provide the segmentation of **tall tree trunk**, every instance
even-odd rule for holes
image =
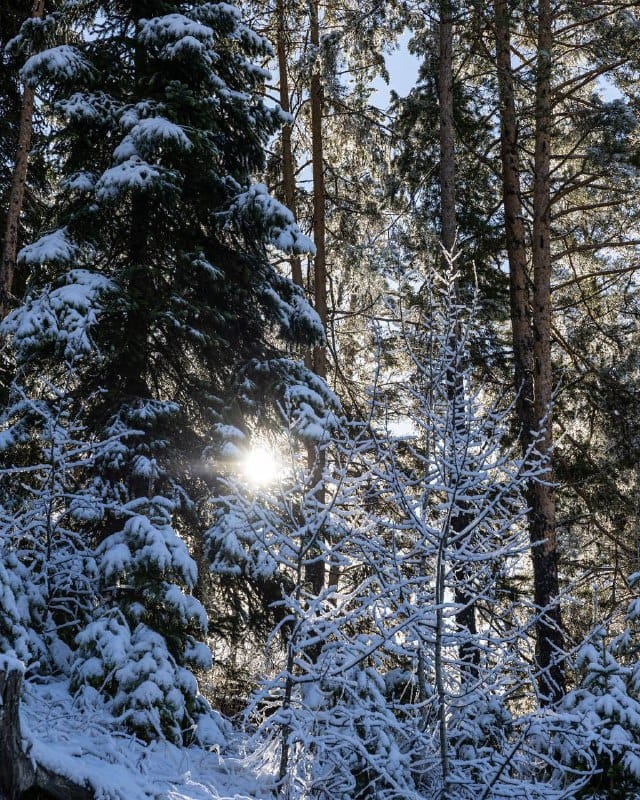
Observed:
[[[319,0],[310,0],[310,41],[314,57],[310,88],[312,152],[313,204],[313,234],[316,251],[314,259],[314,306],[326,333],[327,327],[327,295],[325,202],[326,198],[323,150],[323,124],[324,94],[319,53],[320,41]],[[325,585],[325,565],[318,546],[313,546],[309,554],[312,558],[308,564],[306,578],[315,594],[320,593]],[[316,496],[319,506],[324,505],[326,492],[323,483],[323,475],[325,463],[324,452],[319,448],[310,448],[309,456],[313,461],[312,480],[316,488]],[[326,379],[327,373],[326,345],[316,345],[313,352],[313,369],[320,378]]]
[[[537,653],[541,672],[540,689],[542,702],[558,702],[564,693],[564,672],[562,662],[563,636],[558,598],[559,592],[556,533],[556,503],[551,470],[552,448],[552,404],[553,383],[551,357],[551,264],[550,219],[551,99],[551,57],[553,42],[551,0],[539,0],[535,112],[535,140],[533,202],[532,255],[534,283],[533,302],[533,348],[534,414],[539,425],[544,421],[544,430],[538,448],[549,460],[549,472],[544,483],[537,482],[533,487],[533,504],[531,518],[531,537],[534,563],[535,601],[538,608],[545,610],[541,617],[537,646]]]
[[[441,242],[444,252],[444,262],[446,267],[447,255],[453,256],[455,244],[457,226],[455,204],[456,179],[455,158],[455,134],[453,108],[453,34],[451,0],[440,0],[440,16],[438,29],[439,47],[438,79],[440,169],[439,173],[441,202]]]
[[[533,399],[533,336],[528,281],[526,232],[524,224],[521,188],[521,170],[519,153],[513,76],[511,62],[510,24],[507,0],[494,0],[497,69],[500,109],[502,176],[502,190],[505,221],[506,246],[510,273],[510,308],[513,342],[515,387],[517,392],[516,408],[520,425],[520,437],[523,451],[527,452],[531,443],[531,434],[535,427]]]
[[[541,2],[539,8],[539,64],[536,87],[536,150],[535,154],[533,255],[534,271],[534,309],[531,313],[527,271],[527,250],[521,194],[521,175],[511,54],[510,20],[507,0],[494,0],[496,55],[500,104],[501,148],[506,243],[510,274],[510,305],[514,358],[514,371],[520,439],[523,452],[527,453],[532,445],[534,432],[539,429],[546,416],[544,436],[539,448],[551,459],[552,436],[550,406],[552,395],[550,332],[551,316],[550,282],[551,278],[549,199],[550,133],[551,108],[550,103],[550,56],[552,41],[551,18],[548,2]],[[529,524],[534,581],[534,599],[540,611],[536,629],[537,658],[539,667],[538,686],[542,703],[554,702],[561,697],[564,685],[562,663],[555,663],[563,643],[560,613],[557,605],[558,587],[557,556],[555,534],[555,499],[553,487],[537,483],[529,486],[528,499],[530,507]]]
[[[26,83],[23,88],[15,163],[9,199],[4,236],[4,243],[0,268],[0,319],[5,317],[9,308],[15,272],[18,246],[20,217],[23,207],[28,167],[28,161],[32,132],[35,92]],[[32,18],[42,18],[44,11],[44,0],[35,0],[32,10]]]
[[[449,260],[455,260],[457,222],[455,203],[456,193],[455,138],[453,88],[453,25],[451,0],[440,0],[438,83],[440,165],[441,225],[442,267],[445,272],[449,267]],[[463,680],[475,674],[480,654],[473,638],[477,632],[475,606],[469,586],[469,571],[465,564],[455,564],[454,569],[455,584],[454,599],[459,609],[456,613],[457,628],[469,637],[459,647],[462,667]],[[460,330],[458,324],[452,332],[451,350],[456,356],[448,376],[449,388],[449,398],[452,408],[452,434],[455,448],[466,434],[464,407],[465,402],[459,355]],[[462,506],[453,512],[451,524],[454,534],[460,534],[468,524],[468,516]],[[454,502],[461,504],[454,497]]]
[[[287,31],[286,4],[285,0],[277,0],[276,14],[277,18],[277,53],[279,77],[279,98],[280,106],[287,115],[291,113],[289,86],[287,42]],[[297,219],[296,206],[296,194],[295,163],[292,144],[292,126],[289,122],[282,126],[281,137],[283,188],[284,203]],[[293,281],[299,286],[303,288],[303,281],[300,256],[292,254],[290,260]]]
[[[326,332],[327,329],[327,283],[326,260],[326,213],[325,209],[326,197],[323,150],[323,126],[324,92],[321,73],[321,60],[319,56],[320,40],[319,0],[311,0],[310,42],[314,52],[314,65],[311,78],[310,92],[311,112],[312,146],[313,208],[313,233],[316,252],[314,259],[314,306]],[[319,377],[326,379],[327,373],[326,346],[317,346],[314,350],[314,370]]]

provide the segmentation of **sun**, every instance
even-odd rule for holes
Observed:
[[[277,481],[282,469],[278,456],[271,450],[265,447],[259,446],[249,451],[243,459],[241,463],[241,471],[246,480],[253,486],[265,486],[273,483]]]

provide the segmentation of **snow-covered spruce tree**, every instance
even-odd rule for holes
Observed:
[[[84,598],[83,612],[65,632],[73,687],[91,684],[111,699],[112,710],[141,735],[183,739],[204,707],[192,671],[209,665],[209,651],[201,642],[207,623],[202,605],[193,595],[202,522],[196,501],[214,486],[216,467],[211,446],[242,427],[242,412],[255,409],[269,387],[307,381],[303,367],[281,356],[272,343],[278,333],[289,341],[317,341],[322,329],[297,287],[274,272],[267,247],[303,251],[311,245],[298,231],[289,212],[249,178],[263,163],[263,146],[279,123],[278,112],[264,106],[259,94],[265,73],[253,63],[269,46],[242,22],[239,11],[227,3],[161,1],[80,3],[70,0],[42,22],[61,43],[30,57],[22,70],[52,114],[51,161],[59,176],[54,228],[22,251],[21,259],[33,270],[28,297],[5,322],[4,332],[13,338],[19,367],[14,396],[24,396],[23,413],[6,420],[5,453],[21,448],[26,466],[44,450],[43,426],[33,422],[33,407],[46,420],[60,399],[74,407],[73,425],[80,427],[91,454],[73,464],[73,500],[62,490],[55,513],[96,560],[92,595]],[[14,572],[38,572],[41,557],[20,562],[19,541],[8,545],[20,565]],[[40,654],[28,647],[21,657],[32,663]]]
[[[76,474],[94,467],[99,445],[87,440],[76,400],[65,392],[69,382],[59,388],[43,377],[38,382],[38,400],[30,399],[17,381],[11,388],[10,401],[0,418],[3,428],[0,445],[4,455],[10,455],[13,463],[0,472],[0,549],[3,564],[0,576],[3,602],[0,608],[0,640],[3,652],[13,651],[31,671],[68,670],[74,636],[90,617],[95,602],[96,562],[91,546],[77,526],[78,522],[95,517],[96,509],[84,487],[77,487]],[[73,366],[67,362],[67,381],[74,378]],[[51,292],[52,303],[66,287]],[[47,310],[44,302],[39,311]]]
[[[638,623],[640,619],[640,601],[636,596],[628,606],[621,632],[611,637],[606,625],[599,625],[579,650],[576,661],[579,683],[564,699],[551,741],[551,753],[557,760],[556,774],[562,783],[568,783],[566,774],[575,771],[582,777],[580,790],[571,797],[616,800],[640,797],[640,647],[638,643]],[[634,591],[640,583],[640,572],[629,577],[630,586]]]

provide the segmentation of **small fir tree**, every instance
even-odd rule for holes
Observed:
[[[605,625],[599,626],[579,650],[576,661],[580,683],[564,698],[560,723],[553,743],[559,763],[557,773],[566,781],[563,772],[568,768],[584,775],[583,785],[576,797],[613,800],[635,797],[640,793],[640,664],[637,638],[640,603],[636,597],[629,603],[622,631],[610,639]],[[638,587],[640,572],[630,577],[629,582],[632,588]]]

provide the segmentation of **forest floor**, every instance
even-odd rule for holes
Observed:
[[[113,718],[102,707],[97,693],[71,696],[66,680],[40,684],[26,683],[20,708],[22,732],[27,752],[34,760],[79,784],[91,787],[97,800],[223,800],[253,799],[270,796],[268,781],[260,777],[248,760],[236,755],[242,742],[220,738],[219,744],[207,749],[200,747],[178,747],[166,741],[158,741],[148,744],[123,731],[119,733]]]

